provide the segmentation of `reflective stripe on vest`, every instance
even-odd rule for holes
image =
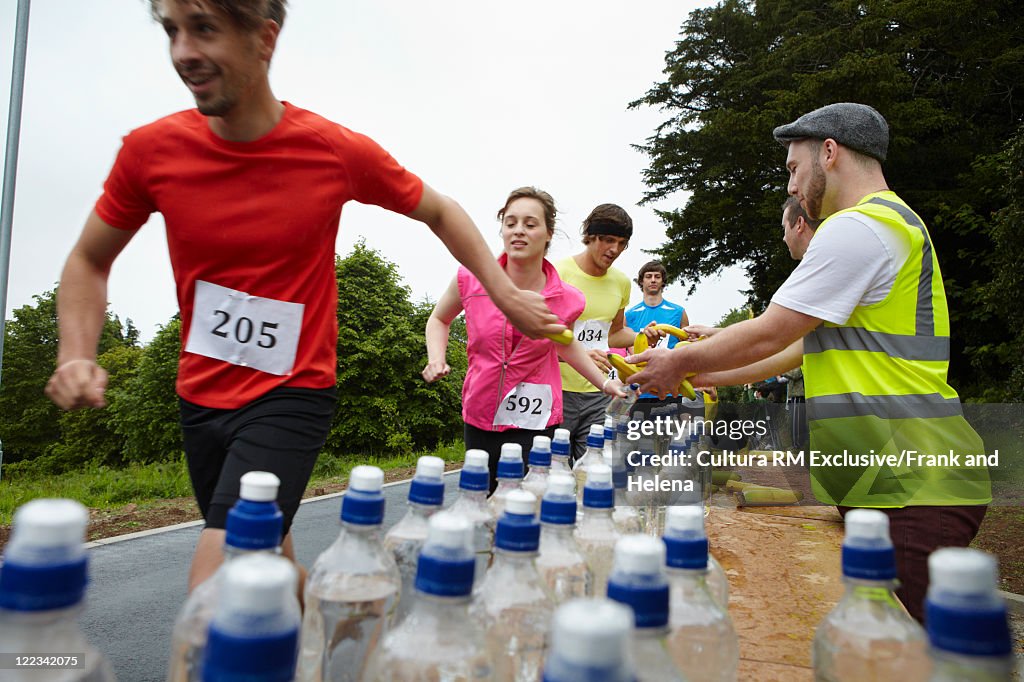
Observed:
[[[824,323],[804,338],[804,368],[811,447],[825,455],[898,455],[908,452],[929,455],[945,455],[950,452],[978,454],[985,452],[980,439],[963,418],[959,398],[947,382],[949,351],[948,320],[945,293],[927,230],[921,220],[892,192],[881,192],[865,198],[856,206],[833,215],[818,228],[818,235],[837,216],[854,211],[880,222],[910,244],[910,254],[899,270],[891,291],[882,302],[856,308],[845,325]],[[908,505],[979,504],[991,501],[987,469],[975,467],[934,467],[909,465],[817,466],[810,469],[815,496],[822,502],[852,506],[899,507]]]

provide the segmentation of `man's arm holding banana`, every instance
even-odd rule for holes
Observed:
[[[650,349],[641,354],[628,357],[630,363],[647,362],[646,368],[631,377],[645,391],[662,397],[673,392],[687,375],[696,373],[698,385],[723,385],[727,383],[714,378],[713,373],[747,367],[781,353],[821,323],[820,319],[772,303],[764,313],[756,318],[735,324],[698,343],[679,346],[672,350],[662,349]],[[784,365],[792,362],[794,350],[790,355],[783,355],[778,362]],[[773,374],[766,365],[757,370],[764,369]]]

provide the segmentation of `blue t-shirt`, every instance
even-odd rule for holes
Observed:
[[[652,322],[663,324],[667,324],[678,327],[682,327],[682,318],[685,311],[684,307],[663,299],[662,303],[656,307],[649,306],[643,301],[625,311],[625,325],[635,332],[639,332]],[[673,336],[668,336],[668,348],[673,348],[679,340]]]

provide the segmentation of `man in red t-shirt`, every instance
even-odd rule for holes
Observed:
[[[101,195],[65,265],[58,294],[60,337],[57,365],[46,392],[61,408],[103,407],[106,372],[96,364],[96,348],[105,313],[107,277],[115,258],[154,211],[163,214],[182,321],[183,346],[177,382],[186,455],[197,500],[206,520],[191,567],[191,587],[210,575],[220,563],[226,513],[238,496],[240,475],[251,470],[270,470],[282,480],[279,496],[287,531],[333,417],[337,335],[334,248],[343,203],[351,200],[377,205],[426,223],[457,259],[479,278],[498,306],[531,339],[564,330],[539,294],[517,289],[493,259],[477,228],[457,203],[431,189],[368,138],[276,98],[269,87],[268,68],[285,15],[284,0],[245,3],[235,0],[151,0],[152,13],[168,34],[173,65],[195,98],[197,108],[168,116],[127,135]],[[294,558],[290,533],[283,542],[284,553]]]

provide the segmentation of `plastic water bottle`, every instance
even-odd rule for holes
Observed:
[[[636,682],[630,651],[633,616],[629,608],[607,599],[574,599],[560,606],[555,612],[552,623],[551,646],[542,677],[544,682]]]
[[[529,454],[529,468],[522,482],[522,488],[532,493],[538,503],[535,513],[539,511],[539,504],[545,492],[547,488],[547,483],[551,468],[551,439],[545,436],[539,435],[534,437],[533,445]]]
[[[524,473],[524,469],[521,445],[514,443],[503,443],[501,448],[496,475],[498,483],[495,491],[489,499],[489,504],[492,515],[495,519],[499,519],[504,511],[505,500],[511,491],[521,489]]]
[[[583,491],[587,478],[587,470],[594,465],[604,465],[604,427],[600,424],[591,424],[587,439],[587,446],[583,456],[573,465],[573,472],[576,479],[577,501],[582,503]]]
[[[574,537],[577,512],[576,498],[573,492],[574,480],[569,474],[557,473],[549,476],[547,489],[541,503],[541,532],[538,558],[535,562],[553,600],[557,604],[576,598],[592,595],[593,576],[582,553],[578,547]]]
[[[931,682],[1007,682],[1013,678],[1015,664],[1005,602],[997,593],[998,570],[995,557],[979,550],[963,548],[944,548],[933,552],[928,559],[930,582],[925,606],[927,630],[930,642],[933,667]]]
[[[585,558],[593,577],[592,595],[604,596],[608,577],[612,566],[612,554],[616,543],[621,536],[615,527],[612,517],[614,494],[611,478],[611,468],[601,462],[590,467],[584,489],[583,502],[584,512],[575,532],[575,540]]]
[[[668,642],[670,654],[689,682],[736,682],[739,658],[738,638],[725,606],[713,596],[706,581],[709,565],[708,542],[705,534],[703,511],[699,506],[670,507],[667,512],[665,537],[667,573],[670,587],[670,631]]]
[[[605,411],[606,417],[612,417],[615,421],[617,427],[618,420],[624,417],[628,418],[630,410],[637,400],[639,396],[639,385],[634,383],[624,387],[625,397],[613,397]]]
[[[571,451],[571,432],[567,429],[557,428],[554,433],[554,436],[551,443],[551,468],[549,474],[561,471],[572,475],[572,468],[569,460]],[[575,493],[575,478],[574,480],[574,495]]]
[[[381,536],[381,525],[384,517],[385,501],[382,493],[383,471],[374,466],[357,466],[351,471],[348,489],[342,498],[341,513],[341,530],[336,541],[318,557],[307,579],[301,653],[298,679],[304,682],[360,679],[369,656],[393,617],[401,587],[401,578],[393,554],[384,547]]]
[[[684,682],[684,677],[668,652],[666,639],[669,633],[669,584],[664,570],[665,558],[665,546],[663,542],[648,535],[635,534],[621,538],[616,544],[614,554],[614,567],[608,583],[608,598],[632,607],[635,627],[631,647],[638,682]]]
[[[608,462],[608,460],[614,461],[615,457],[614,449],[615,443],[615,432],[616,426],[614,417],[610,415],[606,415],[603,425],[603,440],[602,461]]]
[[[219,599],[227,566],[237,558],[254,553],[279,554],[283,528],[283,515],[276,503],[280,482],[277,476],[269,472],[253,471],[241,476],[239,499],[228,512],[225,528],[224,561],[215,573],[191,591],[176,620],[172,637],[172,651],[168,675],[168,682],[197,682],[201,679],[203,657],[209,626]]]
[[[813,665],[817,682],[840,682],[868,680],[896,680],[903,682],[927,680],[931,666],[927,653],[926,635],[920,625],[906,612],[893,593],[896,577],[895,553],[889,535],[888,517],[879,510],[855,509],[846,514],[842,559],[845,593],[837,605],[817,627],[813,647]]]
[[[372,655],[364,681],[369,682],[416,682],[422,680],[443,680],[474,681],[495,679],[486,649],[484,633],[469,613],[475,563],[472,545],[472,529],[468,521],[442,511],[430,518],[428,539],[420,555],[415,586],[416,592],[413,608],[405,619],[386,635]]]
[[[671,539],[691,540],[698,531],[707,543],[707,539],[703,517],[698,528],[696,522],[693,518],[693,509],[700,511],[700,507],[684,506],[668,508],[666,515],[666,524],[664,536],[666,543]],[[707,556],[705,580],[708,591],[722,609],[727,611],[729,600],[729,585],[724,569],[710,552]],[[682,565],[672,566],[674,558],[670,547],[668,556],[669,568],[686,568]],[[669,573],[671,578],[671,569]]]
[[[202,682],[290,682],[294,680],[298,655],[301,616],[296,598],[297,572],[293,564],[285,558],[268,554],[241,557],[226,565],[221,593],[210,627],[203,660]]]
[[[86,639],[76,620],[81,609],[87,585],[88,559],[83,545],[88,517],[86,509],[77,502],[65,499],[37,499],[22,505],[14,515],[12,533],[6,546],[0,572],[0,651],[10,656],[17,654],[71,655],[81,657],[75,669],[31,669],[14,667],[3,671],[3,679],[10,682],[113,682],[115,678],[109,663]]]
[[[483,580],[475,591],[474,602],[471,613],[485,629],[488,652],[494,665],[495,679],[519,682],[533,682],[540,678],[553,606],[546,585],[534,563],[539,546],[540,526],[535,515],[536,499],[530,491],[510,491],[506,502],[505,513],[497,522],[494,559]]]
[[[613,455],[606,449],[603,455],[604,461],[612,470],[612,479],[614,491],[614,506],[612,516],[615,525],[620,534],[624,535],[642,532],[642,523],[636,508],[628,504],[626,497],[628,474],[623,461],[616,462]]]
[[[415,474],[410,484],[408,495],[408,510],[401,520],[389,529],[385,536],[384,545],[393,555],[401,576],[402,587],[396,612],[392,624],[403,619],[411,607],[418,555],[427,537],[429,517],[441,509],[444,493],[444,483],[442,477],[445,465],[441,458],[433,456],[423,456],[418,459]]]
[[[460,473],[460,494],[448,510],[452,514],[465,519],[472,524],[474,532],[474,549],[476,557],[475,580],[479,583],[491,561],[495,527],[495,522],[487,502],[487,495],[489,488],[489,457],[486,451],[478,449],[471,449],[466,452],[463,469]]]

